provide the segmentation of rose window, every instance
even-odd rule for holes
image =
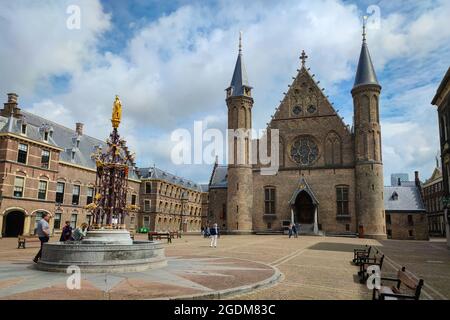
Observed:
[[[307,137],[301,137],[296,140],[293,144],[291,148],[291,156],[294,161],[301,165],[305,166],[313,164],[317,160],[318,156],[318,148],[315,142],[311,138]]]

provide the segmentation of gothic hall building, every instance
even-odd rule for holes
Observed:
[[[346,125],[326,97],[306,65],[306,54],[302,53],[302,66],[268,124],[267,136],[274,129],[279,129],[279,171],[273,175],[261,175],[262,164],[251,164],[249,155],[250,145],[244,146],[244,162],[230,163],[226,166],[215,164],[209,184],[209,221],[217,222],[226,233],[258,233],[283,231],[291,222],[300,224],[300,231],[305,233],[338,234],[357,234],[361,237],[386,239],[386,228],[383,193],[383,172],[379,102],[382,88],[377,79],[364,34],[354,85],[350,90],[354,108],[354,120],[352,128]],[[257,108],[252,97],[252,89],[247,76],[240,45],[239,52],[231,83],[226,90],[226,103],[228,110],[228,129],[251,129],[253,107]],[[228,150],[236,150],[236,139],[230,139]],[[252,143],[251,139],[245,139],[246,144]]]

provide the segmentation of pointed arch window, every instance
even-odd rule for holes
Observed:
[[[371,121],[370,112],[370,100],[368,96],[364,95],[361,99],[361,108],[360,112],[361,122],[369,122]]]
[[[342,164],[342,151],[341,140],[339,136],[334,132],[330,132],[327,136],[325,143],[325,161],[326,165],[337,165]]]
[[[337,216],[349,216],[349,186],[345,185],[338,185],[340,186],[336,186],[336,191],[337,211]]]
[[[271,186],[268,186],[264,188],[264,197],[265,209],[264,213],[267,214],[272,214],[272,215],[276,214],[275,199],[276,201],[276,188]]]

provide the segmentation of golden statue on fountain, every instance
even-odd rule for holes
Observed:
[[[112,118],[111,120],[113,128],[117,129],[119,125],[121,120],[122,110],[122,105],[118,95],[116,95],[115,98],[115,100],[113,105]]]
[[[96,195],[93,202],[84,208],[91,212],[94,218],[92,227],[95,229],[125,229],[125,217],[132,211],[137,211],[139,207],[127,205],[128,179],[129,167],[134,161],[134,154],[131,154],[125,144],[125,140],[121,139],[117,129],[120,123],[122,114],[122,105],[118,95],[116,95],[113,105],[112,115],[111,119],[113,130],[106,142],[107,146],[106,150],[97,149],[96,153],[92,154],[92,159],[95,160],[97,169],[96,182]]]

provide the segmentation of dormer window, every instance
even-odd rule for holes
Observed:
[[[391,197],[391,200],[398,200],[398,195],[396,191],[394,191]]]
[[[81,141],[77,139],[76,143],[76,147],[79,148],[80,142]]]
[[[51,137],[52,139],[53,135],[53,129],[50,129],[49,133],[49,137]]]
[[[48,141],[49,133],[50,132],[46,131],[44,133],[44,141]]]
[[[24,123],[22,123],[21,128],[21,134],[26,135],[27,129],[27,125]]]
[[[75,158],[75,151],[72,151],[71,154],[71,159],[74,160]]]

